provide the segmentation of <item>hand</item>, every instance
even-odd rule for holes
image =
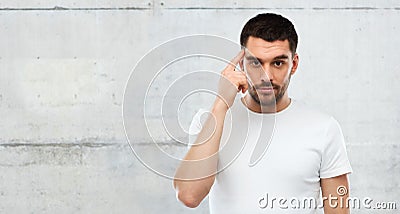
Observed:
[[[246,76],[244,72],[239,70],[240,71],[234,70],[238,63],[241,64],[241,60],[243,59],[244,55],[244,50],[241,50],[231,61],[225,68],[221,73],[221,77],[218,88],[219,90],[219,100],[223,101],[228,108],[230,108],[234,102],[236,95],[240,90],[244,93],[248,88],[248,84]]]

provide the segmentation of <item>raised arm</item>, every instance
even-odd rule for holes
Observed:
[[[246,77],[244,73],[239,71],[235,71],[235,67],[245,55],[243,49],[221,73],[222,76],[219,85],[219,95],[222,97],[217,97],[209,115],[200,132],[196,140],[182,161],[176,172],[174,180],[174,187],[177,192],[177,198],[187,206],[192,208],[197,207],[200,203],[208,194],[214,182],[217,170],[218,154],[225,118],[227,111],[232,104],[239,90],[246,91],[248,86]]]

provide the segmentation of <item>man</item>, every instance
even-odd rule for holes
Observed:
[[[258,15],[248,21],[241,32],[240,41],[244,48],[221,73],[222,77],[218,87],[220,95],[215,101],[208,117],[204,124],[200,124],[198,115],[190,127],[201,129],[187,154],[176,172],[174,183],[178,199],[189,207],[197,207],[209,193],[210,212],[215,213],[314,213],[324,211],[328,213],[349,213],[345,203],[348,196],[348,183],[347,176],[352,170],[347,157],[343,136],[336,120],[327,115],[311,109],[289,97],[287,90],[292,75],[296,72],[299,62],[299,58],[296,52],[298,38],[294,26],[288,19],[276,14],[267,13]],[[257,163],[250,166],[248,161],[253,152],[260,155]],[[313,203],[321,199],[323,203],[323,210]],[[233,120],[229,123],[227,113],[230,109]],[[246,94],[238,97],[239,91]],[[270,129],[272,120],[274,129]],[[235,68],[239,65],[241,71]]]

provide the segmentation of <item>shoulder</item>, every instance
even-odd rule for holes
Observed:
[[[309,104],[304,103],[303,101],[293,100],[293,104],[291,113],[292,115],[291,116],[298,119],[308,123],[329,124],[333,122],[331,121],[336,121],[333,116]]]

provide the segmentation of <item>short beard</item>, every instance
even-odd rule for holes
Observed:
[[[286,92],[290,82],[291,76],[291,74],[288,79],[281,89],[282,90],[279,90],[277,95],[274,94],[275,98],[275,102],[271,101],[272,102],[261,102],[256,91],[256,89],[254,85],[250,91],[249,89],[249,93],[252,98],[255,102],[261,106],[268,106],[275,105],[282,99]],[[269,83],[265,85],[270,85],[272,84],[270,83]],[[275,88],[274,84],[271,85],[274,87]]]

